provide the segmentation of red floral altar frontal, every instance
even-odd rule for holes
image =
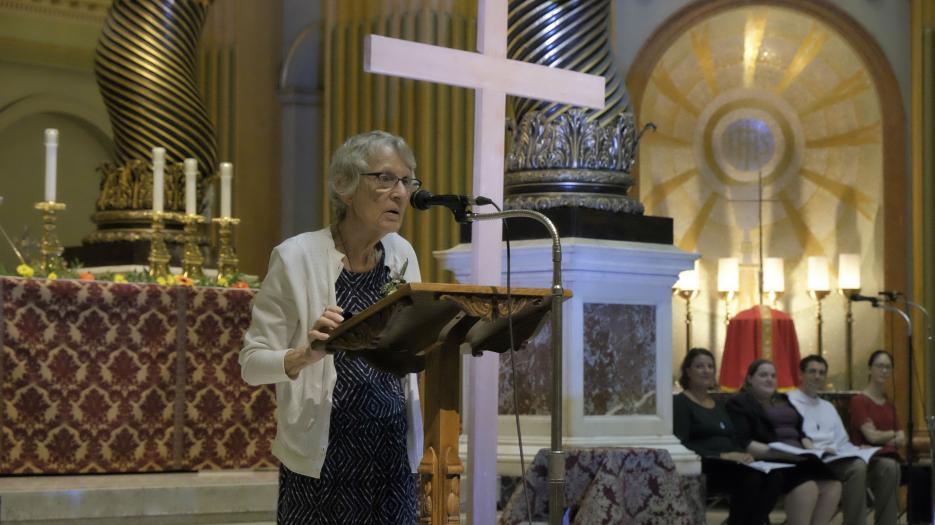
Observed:
[[[11,278],[0,278],[0,306],[3,318],[0,324],[0,474],[139,472],[269,467],[277,465],[268,448],[275,433],[275,395],[272,387],[253,388],[242,381],[237,360],[243,333],[249,325],[253,290],[161,286],[157,285]]]

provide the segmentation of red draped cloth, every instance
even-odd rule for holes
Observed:
[[[798,386],[798,366],[800,355],[797,337],[793,320],[786,313],[760,305],[738,313],[729,323],[720,371],[719,382],[722,389],[731,391],[739,389],[743,384],[747,368],[752,361],[760,358],[772,360],[776,369],[779,390],[789,390]]]

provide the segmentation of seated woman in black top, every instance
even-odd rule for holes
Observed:
[[[749,366],[742,390],[728,401],[727,408],[735,429],[737,441],[756,459],[794,463],[796,467],[782,469],[786,496],[784,504],[788,525],[827,524],[835,514],[840,497],[841,484],[826,465],[813,456],[795,456],[770,449],[768,444],[777,441],[801,448],[812,448],[812,443],[802,432],[802,418],[784,395],[777,393],[775,367],[769,360],[758,359]]]
[[[705,475],[708,491],[728,493],[730,506],[728,525],[761,525],[768,522],[768,516],[781,492],[782,482],[782,470],[774,470],[769,475],[744,465],[753,462],[753,457],[739,446],[733,438],[734,431],[729,417],[723,405],[712,398],[709,392],[715,376],[714,356],[704,348],[691,348],[682,363],[679,383],[685,390],[674,397],[674,433],[686,447],[702,457],[702,471]]]

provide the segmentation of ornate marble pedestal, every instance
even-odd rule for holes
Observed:
[[[669,245],[574,238],[563,239],[563,277],[565,287],[573,291],[573,297],[564,304],[564,445],[571,447],[646,447],[667,449],[681,474],[698,474],[701,463],[694,454],[682,446],[672,433],[672,288],[679,272],[690,268],[696,256]],[[515,353],[517,398],[527,462],[549,443],[549,328],[546,323],[523,350]],[[515,476],[521,474],[514,417],[510,354],[501,356],[499,394],[498,470],[501,475]],[[512,287],[549,287],[551,280],[550,244],[542,239],[512,242]],[[434,255],[461,282],[470,282],[470,244],[462,244]],[[462,389],[473,388],[465,380]]]

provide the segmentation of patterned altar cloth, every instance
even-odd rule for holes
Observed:
[[[697,494],[692,481],[679,475],[667,450],[642,448],[566,449],[565,505],[571,509],[571,523],[585,525],[700,525],[704,523],[703,494]],[[548,449],[539,450],[525,477],[529,491],[532,521],[546,521],[548,517]],[[527,511],[520,483],[501,515],[500,525],[525,524]]]
[[[272,387],[253,388],[242,381],[237,360],[243,333],[249,325],[253,290],[159,286],[155,285],[64,280],[51,281],[0,277],[0,344],[0,474],[147,472],[269,467],[278,465],[268,449],[275,432],[275,395]]]

